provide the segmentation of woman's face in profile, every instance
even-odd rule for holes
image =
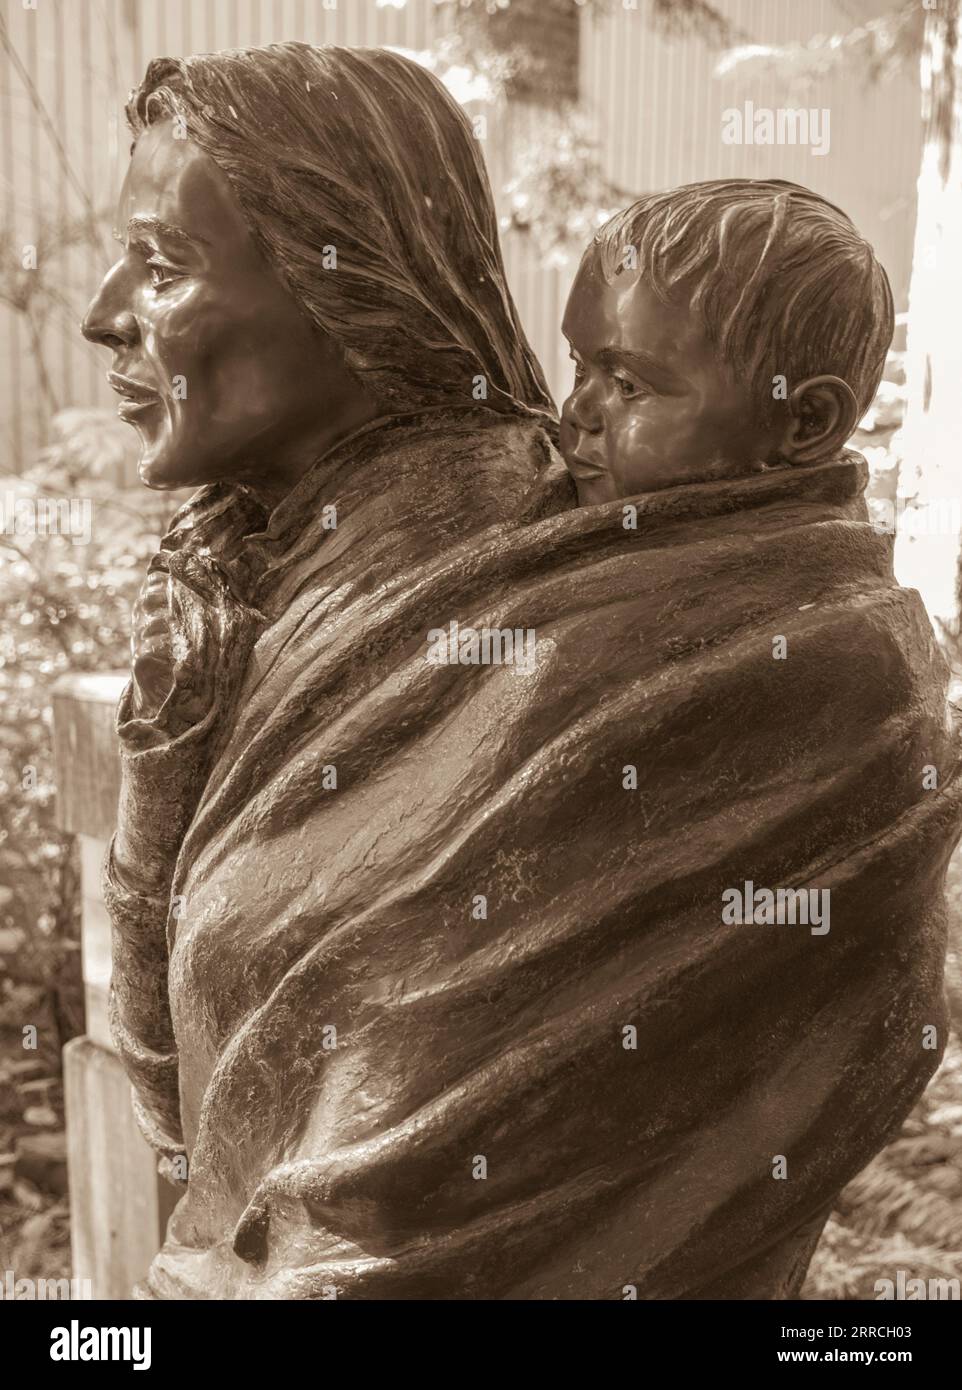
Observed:
[[[189,139],[176,138],[172,120],[149,125],[139,136],[118,203],[115,235],[123,249],[88,309],[83,326],[84,335],[114,352],[108,380],[121,397],[118,414],[137,428],[142,444],[140,476],[150,488],[173,489],[226,479],[263,482],[266,468],[278,483],[293,481],[303,469],[320,419],[338,406],[337,368],[331,373],[330,345],[317,333],[254,243],[225,175],[203,150]],[[290,480],[283,474],[296,461]]]

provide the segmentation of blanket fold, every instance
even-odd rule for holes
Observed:
[[[686,488],[574,510],[569,480],[538,422],[479,412],[438,413],[362,431],[306,476],[245,551],[251,603],[264,620],[170,881],[181,913],[151,916],[141,935],[169,943],[169,999],[164,991],[123,991],[122,1047],[141,1099],[167,1137],[178,1120],[190,1161],[189,1182],[145,1290],[156,1297],[623,1298],[784,1297],[796,1292],[831,1199],[892,1134],[936,1067],[943,1044],[944,868],[962,823],[957,717],[946,701],[946,672],[918,595],[894,584],[890,540],[867,524],[860,458]],[[724,921],[723,894],[746,886],[816,892],[829,911],[822,935],[805,922]],[[532,634],[534,661],[482,660],[475,632]],[[137,1052],[173,1037],[177,1075]],[[166,750],[145,748],[136,760],[147,790]]]

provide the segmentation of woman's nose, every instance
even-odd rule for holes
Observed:
[[[137,341],[139,331],[136,319],[130,308],[124,288],[123,261],[109,269],[89,306],[81,324],[81,331],[88,340],[98,345],[114,349],[131,345]]]

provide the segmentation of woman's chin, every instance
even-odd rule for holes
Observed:
[[[183,460],[175,459],[163,454],[155,455],[148,452],[142,456],[138,466],[138,475],[142,483],[151,490],[170,491],[198,486],[205,480],[196,477],[196,468],[192,468]]]

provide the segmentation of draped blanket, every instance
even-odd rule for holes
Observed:
[[[779,1297],[795,1292],[829,1202],[891,1135],[935,1069],[943,1043],[944,868],[962,823],[958,732],[945,698],[946,673],[918,595],[893,583],[890,541],[866,523],[859,456],[734,481],[679,487],[613,504],[574,510],[568,478],[537,422],[475,412],[370,427],[314,468],[246,546],[250,604],[262,618],[235,699],[203,727],[216,752],[166,893],[138,895],[106,875],[116,935],[114,1022],[145,1126],[159,1149],[189,1155],[189,1183],[147,1282],[152,1296],[232,1298],[624,1298]],[[758,889],[816,889],[831,906],[827,931],[792,922],[724,920],[723,895],[750,882]],[[178,740],[137,736],[120,710],[135,813],[163,824]],[[481,661],[465,630],[532,634],[534,661]]]

